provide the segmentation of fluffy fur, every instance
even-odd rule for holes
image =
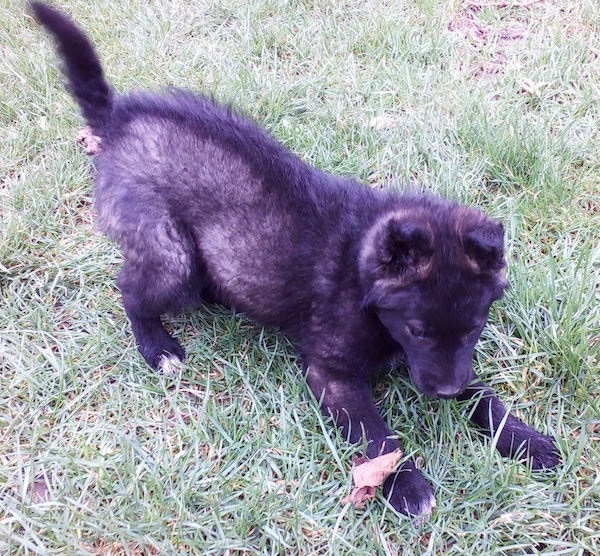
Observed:
[[[502,296],[505,287],[502,226],[478,211],[438,198],[374,191],[354,181],[329,175],[304,163],[249,120],[203,96],[173,89],[162,94],[144,92],[116,95],[106,81],[93,46],[81,30],[59,11],[37,2],[31,5],[38,20],[54,37],[65,66],[69,89],[81,108],[84,119],[102,141],[97,159],[96,206],[100,228],[120,244],[126,259],[117,281],[140,352],[151,367],[166,370],[184,359],[184,349],[161,325],[161,315],[206,301],[217,302],[247,314],[261,324],[278,326],[297,343],[311,390],[351,442],[367,441],[368,458],[400,448],[398,438],[387,426],[372,401],[371,386],[379,371],[404,354],[417,388],[431,397],[474,398],[473,420],[486,434],[497,435],[496,447],[503,455],[527,459],[534,469],[556,466],[560,461],[553,440],[529,427],[508,412],[490,389],[476,379],[472,366],[473,349],[486,322],[490,304]],[[435,504],[431,487],[409,459],[384,483],[384,493],[397,511],[413,515],[428,514]]]

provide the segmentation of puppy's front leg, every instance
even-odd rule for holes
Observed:
[[[352,443],[367,441],[366,456],[372,458],[401,448],[401,444],[394,433],[386,424],[373,402],[369,381],[361,377],[351,376],[327,370],[321,366],[308,365],[307,381],[316,398],[321,401],[321,408],[324,413],[333,417],[338,427],[342,429],[344,436]],[[386,480],[383,486],[383,493],[393,507],[400,513],[416,516],[430,514],[435,504],[432,488],[411,460],[407,460],[400,465],[399,469]]]
[[[474,399],[476,404],[471,419],[486,434],[492,437],[498,434],[496,447],[503,456],[518,459],[527,459],[533,470],[556,467],[560,462],[560,457],[553,438],[543,434],[530,427],[509,412],[492,390],[482,382],[477,382],[470,385],[465,392],[458,397],[459,400]]]

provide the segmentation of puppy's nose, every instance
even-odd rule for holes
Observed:
[[[437,396],[441,398],[453,398],[457,396],[462,393],[463,389],[461,386],[451,385],[445,385],[447,386],[442,386],[437,389]]]

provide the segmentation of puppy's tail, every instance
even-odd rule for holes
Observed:
[[[40,24],[51,33],[56,43],[58,51],[64,63],[63,69],[68,81],[67,87],[79,105],[84,118],[96,134],[101,134],[101,130],[108,121],[112,112],[113,102],[113,93],[112,89],[104,77],[100,61],[90,40],[76,24],[64,14],[47,5],[40,2],[31,2],[31,8]]]

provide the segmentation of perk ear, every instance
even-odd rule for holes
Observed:
[[[383,278],[396,278],[402,282],[407,283],[415,279],[425,277],[429,269],[433,251],[433,239],[431,229],[422,223],[392,218],[386,223],[376,239],[376,261]]]
[[[465,254],[471,267],[478,273],[496,273],[506,266],[506,262],[504,258],[504,232],[502,224],[492,221],[488,221],[472,229],[465,232],[462,241]]]

